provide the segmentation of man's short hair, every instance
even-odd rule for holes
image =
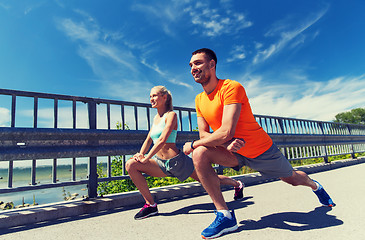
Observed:
[[[213,50],[206,48],[202,48],[200,49],[199,49],[193,52],[192,55],[194,55],[200,53],[205,53],[208,58],[209,61],[213,59],[215,62],[216,65],[217,63],[217,58],[215,52]]]

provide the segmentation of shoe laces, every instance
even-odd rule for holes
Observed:
[[[145,209],[149,207],[150,207],[150,205],[146,203],[142,208],[141,210]]]
[[[223,222],[224,218],[225,218],[223,214],[220,213],[219,215],[219,212],[215,211],[216,216],[217,215],[215,219],[210,226],[211,227],[215,227],[219,225]]]

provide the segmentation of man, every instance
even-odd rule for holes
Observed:
[[[195,81],[201,84],[204,91],[198,95],[195,100],[200,140],[185,143],[183,152],[187,155],[191,153],[196,171],[201,183],[211,198],[217,210],[216,217],[213,223],[202,232],[202,238],[208,239],[217,237],[224,233],[235,231],[238,227],[234,212],[229,211],[221,191],[218,177],[211,164],[218,164],[238,170],[245,165],[260,172],[263,176],[278,177],[285,182],[294,186],[301,185],[309,187],[314,191],[323,205],[331,207],[335,204],[319,183],[310,179],[307,174],[301,171],[295,171],[273,142],[267,133],[259,126],[254,117],[244,88],[240,83],[228,79],[222,80],[217,78],[216,71],[217,57],[212,50],[204,48],[194,51],[190,61],[191,73]],[[210,127],[214,133],[209,132]]]

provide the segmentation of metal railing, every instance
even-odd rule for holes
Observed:
[[[129,178],[124,167],[127,156],[138,151],[150,128],[154,109],[148,104],[104,99],[40,93],[0,89],[0,108],[8,110],[10,120],[0,124],[0,156],[0,161],[8,163],[8,181],[7,188],[0,189],[0,193],[18,192],[32,190],[84,184],[88,184],[88,196],[92,198],[97,196],[97,187],[100,182]],[[351,154],[354,158],[356,153],[365,152],[365,125],[346,124],[258,115],[255,115],[257,121],[272,138],[289,160],[321,157],[327,162],[329,156],[341,154]],[[185,142],[198,138],[195,108],[173,107],[178,114],[179,130],[177,144],[180,148]],[[14,161],[26,160],[31,162],[31,173],[30,186],[13,187],[13,179]],[[50,184],[36,184],[37,161],[41,159],[52,159],[52,179]],[[58,159],[71,158],[71,181],[57,182],[57,171]],[[88,170],[87,179],[76,179],[77,158],[87,157]],[[122,156],[123,162],[123,176],[112,176],[112,156]],[[107,178],[99,178],[97,174],[98,157],[106,157]],[[24,115],[31,119],[31,126],[24,127],[23,119]],[[39,127],[46,120],[50,121],[50,117],[54,123]],[[28,103],[24,108],[18,101],[26,99]],[[51,101],[41,107],[40,101]],[[87,119],[87,124],[80,123],[80,119]],[[65,117],[64,110],[71,116]],[[44,117],[46,112],[49,117]],[[60,107],[61,104],[68,107]],[[64,121],[70,122],[66,125]]]

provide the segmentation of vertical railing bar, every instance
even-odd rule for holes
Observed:
[[[31,185],[36,185],[36,160],[34,159],[32,160],[31,171]]]
[[[285,132],[286,134],[290,133],[288,129],[287,123],[287,119],[284,118],[283,120]]]
[[[124,105],[121,105],[121,116],[122,130],[125,130],[125,110]]]
[[[303,124],[301,119],[300,121],[299,119],[298,124],[300,132],[300,134],[304,134],[304,132],[302,124]]]
[[[13,161],[11,161],[13,160],[9,161],[8,174],[8,188],[12,188],[13,186]]]
[[[53,159],[52,168],[52,183],[56,183],[57,181],[57,159],[55,159],[57,158]]]
[[[71,175],[72,173],[71,178],[72,176],[72,181],[76,181],[76,165],[77,167],[76,162],[76,158],[72,158],[71,171]]]
[[[312,134],[313,134],[312,126],[312,122],[311,121],[307,121],[308,125],[309,133]]]
[[[107,126],[109,131],[111,128],[111,118],[110,107],[110,103],[107,103]]]
[[[279,131],[280,129],[279,130],[280,126],[278,128],[278,120],[276,117],[275,120],[276,133],[280,133]]]
[[[36,95],[34,98],[33,116],[33,128],[37,128],[38,126],[38,98]],[[36,185],[36,159],[33,159],[31,165],[31,185]]]
[[[108,156],[107,167],[107,176],[110,178],[112,176],[111,163],[111,156]]]
[[[54,128],[58,128],[58,100],[56,97],[54,100]]]
[[[183,127],[182,114],[181,110],[179,110],[179,115],[180,127],[180,131],[183,131]]]
[[[278,121],[281,131],[282,134],[285,134],[284,129],[283,123],[283,119],[282,118],[278,118]]]
[[[295,123],[296,129],[296,133],[299,134],[300,134],[299,123],[298,124],[299,120],[296,120]]]
[[[56,98],[54,98],[54,128],[58,128],[58,99]],[[57,159],[55,158],[52,163],[52,183],[56,183],[57,181]]]
[[[93,156],[94,157],[89,157],[88,172],[88,197],[91,198],[96,198],[97,196],[98,177],[97,174],[97,157]],[[96,102],[94,101],[89,101],[88,104],[88,113],[89,125],[89,129],[97,129],[97,109]],[[96,144],[96,140],[92,140],[88,142],[92,145]]]
[[[38,97],[34,97],[34,102],[33,117],[33,128],[37,128],[38,126]]]
[[[189,130],[192,131],[193,131],[192,121],[191,112],[192,111],[188,111],[189,126]]]
[[[16,95],[14,94],[13,93],[12,98],[11,114],[11,127],[14,128],[15,126],[16,109]]]
[[[124,154],[122,157],[122,167],[124,177],[126,174],[127,176],[126,163],[126,157]]]
[[[293,134],[294,132],[293,120],[289,119],[288,118],[288,123],[290,131],[290,134]]]
[[[299,153],[301,158],[303,158],[303,154],[302,147],[299,147]]]
[[[265,122],[267,130],[267,133],[272,133],[272,128],[270,128],[270,118],[266,117],[268,118],[265,118]]]
[[[16,96],[14,93],[12,96],[11,114],[11,127],[14,128],[15,126],[15,122],[16,104]],[[8,164],[8,188],[12,188],[13,184],[13,162],[11,159]]]
[[[147,121],[147,127],[149,131],[151,127],[150,116],[150,108],[148,107],[146,107]]]
[[[134,110],[135,124],[136,130],[138,130],[138,111],[137,106],[134,106]]]
[[[76,125],[77,119],[76,121],[77,117],[77,111],[76,100],[73,100],[72,103],[72,113],[73,125],[73,129],[76,129],[77,126]]]

